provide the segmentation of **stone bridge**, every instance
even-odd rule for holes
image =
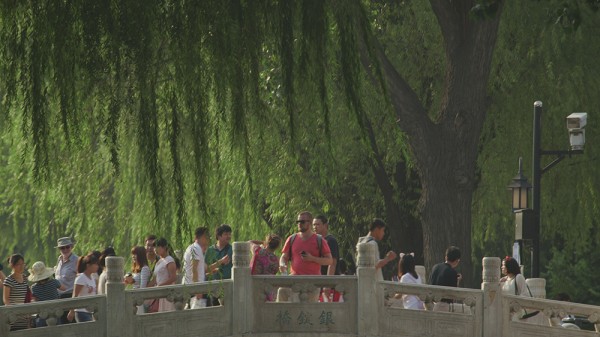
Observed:
[[[214,337],[243,336],[271,337],[278,336],[300,337],[397,336],[459,337],[542,336],[547,337],[600,336],[599,332],[565,329],[560,326],[560,317],[567,313],[587,317],[600,332],[600,307],[542,299],[546,291],[536,286],[536,280],[529,280],[536,299],[502,294],[499,286],[500,258],[483,258],[483,279],[481,290],[405,284],[376,280],[376,271],[369,257],[378,252],[369,244],[359,244],[359,263],[356,276],[252,276],[250,272],[250,245],[245,242],[235,242],[234,247],[232,279],[191,285],[179,285],[132,290],[125,290],[123,282],[124,260],[121,256],[107,258],[108,283],[106,295],[95,296],[0,307],[0,337],[66,336],[105,337],[169,336],[185,337],[208,336]],[[56,319],[64,310],[85,307],[95,312],[96,321],[76,324],[55,325]],[[177,310],[171,312],[136,315],[136,305],[141,305],[145,299],[166,298],[175,303]],[[34,315],[47,316],[48,327],[9,332],[9,324],[19,315]],[[195,293],[212,293],[221,299],[222,306],[188,310],[184,310],[186,300]],[[397,293],[418,295],[425,303],[428,310],[408,310],[396,307],[390,299]],[[306,300],[320,287],[334,287],[343,293],[344,302],[312,303]],[[298,294],[299,302],[265,302],[265,293],[287,288]],[[442,298],[450,298],[461,304],[452,312],[431,312],[434,302]],[[535,322],[524,322],[512,317],[523,309],[540,311]]]

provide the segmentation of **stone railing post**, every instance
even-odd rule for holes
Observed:
[[[483,268],[483,278],[481,288],[483,292],[484,301],[483,306],[483,336],[490,337],[503,337],[503,327],[504,325],[502,293],[499,282],[501,269],[501,260],[497,257],[484,257],[482,262]]]
[[[358,321],[358,336],[379,336],[379,303],[383,301],[383,295],[378,290],[375,263],[379,258],[378,253],[377,246],[370,243],[362,243],[357,246],[358,251],[357,266],[358,290],[357,299]]]
[[[528,287],[527,296],[529,296],[529,290],[533,298],[544,299],[546,298],[546,289],[545,291],[546,280],[543,278],[531,278],[525,280]],[[546,326],[550,325],[557,324],[556,319],[558,317],[553,317],[553,315],[547,316],[541,312],[540,314],[528,319],[528,323],[532,323]]]
[[[232,271],[233,289],[233,299],[229,303],[233,303],[232,310],[232,329],[234,336],[239,336],[253,332],[254,313],[254,301],[252,279],[250,266],[251,250],[251,244],[248,242],[233,242],[233,267]]]
[[[531,292],[532,297],[535,298],[545,299],[546,297],[546,289],[545,291],[546,280],[543,278],[530,278],[526,280],[526,282]]]
[[[124,290],[125,286],[123,282],[124,268],[124,257],[110,256],[105,259],[107,271],[106,296],[106,312],[101,314],[106,315],[106,327],[107,337],[126,337],[131,336],[131,325],[135,324],[131,320],[134,308],[127,308]]]
[[[425,266],[421,265],[416,265],[415,268],[415,270],[417,274],[421,279],[423,284],[427,284],[428,282],[427,275],[426,271]]]

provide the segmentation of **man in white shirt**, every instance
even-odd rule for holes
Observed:
[[[182,284],[191,284],[205,281],[206,269],[203,248],[209,245],[208,229],[205,227],[200,227],[195,230],[195,239],[193,243],[187,247],[183,257],[185,274],[182,280]],[[193,309],[207,306],[206,305],[206,299],[204,299],[202,294],[197,294],[191,298],[189,307]]]
[[[363,243],[368,243],[377,247],[377,256],[373,256],[373,263],[377,271],[376,278],[377,276],[377,280],[383,281],[383,275],[381,269],[387,264],[392,261],[396,259],[397,255],[394,251],[387,252],[384,258],[380,260],[379,250],[377,242],[383,239],[385,234],[386,224],[382,219],[374,218],[369,227],[369,231],[367,235],[359,238],[357,245],[357,251],[358,249],[358,244]]]

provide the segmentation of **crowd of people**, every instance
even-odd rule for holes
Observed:
[[[135,289],[176,284],[180,278],[182,284],[191,284],[205,281],[231,278],[232,266],[231,226],[224,224],[217,227],[215,231],[216,243],[212,245],[208,228],[199,226],[194,233],[194,240],[185,250],[182,257],[184,266],[173,252],[167,239],[148,234],[143,246],[134,246],[131,250],[131,271],[124,276],[124,282],[129,289]],[[55,268],[49,268],[41,261],[35,262],[25,278],[25,261],[22,255],[14,254],[7,261],[13,272],[6,277],[0,269],[0,277],[3,284],[3,301],[7,305],[102,294],[106,293],[106,257],[117,255],[111,246],[102,251],[94,251],[80,257],[72,252],[76,242],[70,237],[58,238],[56,248],[60,251]],[[279,258],[276,254],[283,240],[275,234],[269,234],[264,241],[252,240],[252,259],[250,265],[252,275],[339,275],[345,273],[346,265],[340,257],[340,250],[336,238],[330,233],[328,219],[322,215],[314,217],[309,211],[299,212],[296,220],[297,232],[285,238]],[[461,275],[456,271],[461,255],[459,248],[451,246],[446,251],[445,262],[434,265],[428,284],[455,287],[459,286]],[[397,259],[398,254],[391,250],[380,259],[378,242],[385,236],[386,224],[382,219],[375,219],[370,223],[367,235],[359,238],[357,244],[364,243],[373,245],[377,252],[371,264],[375,266],[378,280],[383,280],[382,268]],[[505,258],[501,267],[505,276],[502,280],[502,288],[505,293],[527,295],[525,281],[514,258]],[[408,254],[401,253],[398,262],[398,276],[393,278],[401,283],[425,284],[416,271],[414,253]],[[144,301],[137,309],[138,314],[176,310],[174,304],[165,298]],[[91,321],[95,318],[86,308],[78,308],[65,312],[56,324]],[[192,309],[220,305],[219,298],[213,294],[194,294],[186,304],[186,308]],[[343,301],[343,295],[334,289],[323,288],[314,292],[310,301]],[[11,330],[47,326],[46,320],[40,317],[33,319],[23,316],[11,325]],[[416,295],[396,294],[405,309],[424,309],[423,303]],[[434,310],[452,310],[452,299],[443,299],[435,304]],[[277,293],[265,293],[265,301],[276,301]]]

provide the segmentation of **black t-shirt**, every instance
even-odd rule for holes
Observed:
[[[328,234],[325,238],[331,251],[332,258],[336,261],[339,262],[339,247],[336,239],[330,234]],[[325,265],[321,267],[321,274],[323,275],[327,275],[328,267],[330,266],[326,265]],[[340,275],[340,273],[339,264],[336,264],[335,276],[336,275]]]
[[[430,278],[430,284],[433,285],[442,286],[457,287],[458,275],[455,269],[450,266],[449,264],[445,263],[439,263],[434,266]]]

